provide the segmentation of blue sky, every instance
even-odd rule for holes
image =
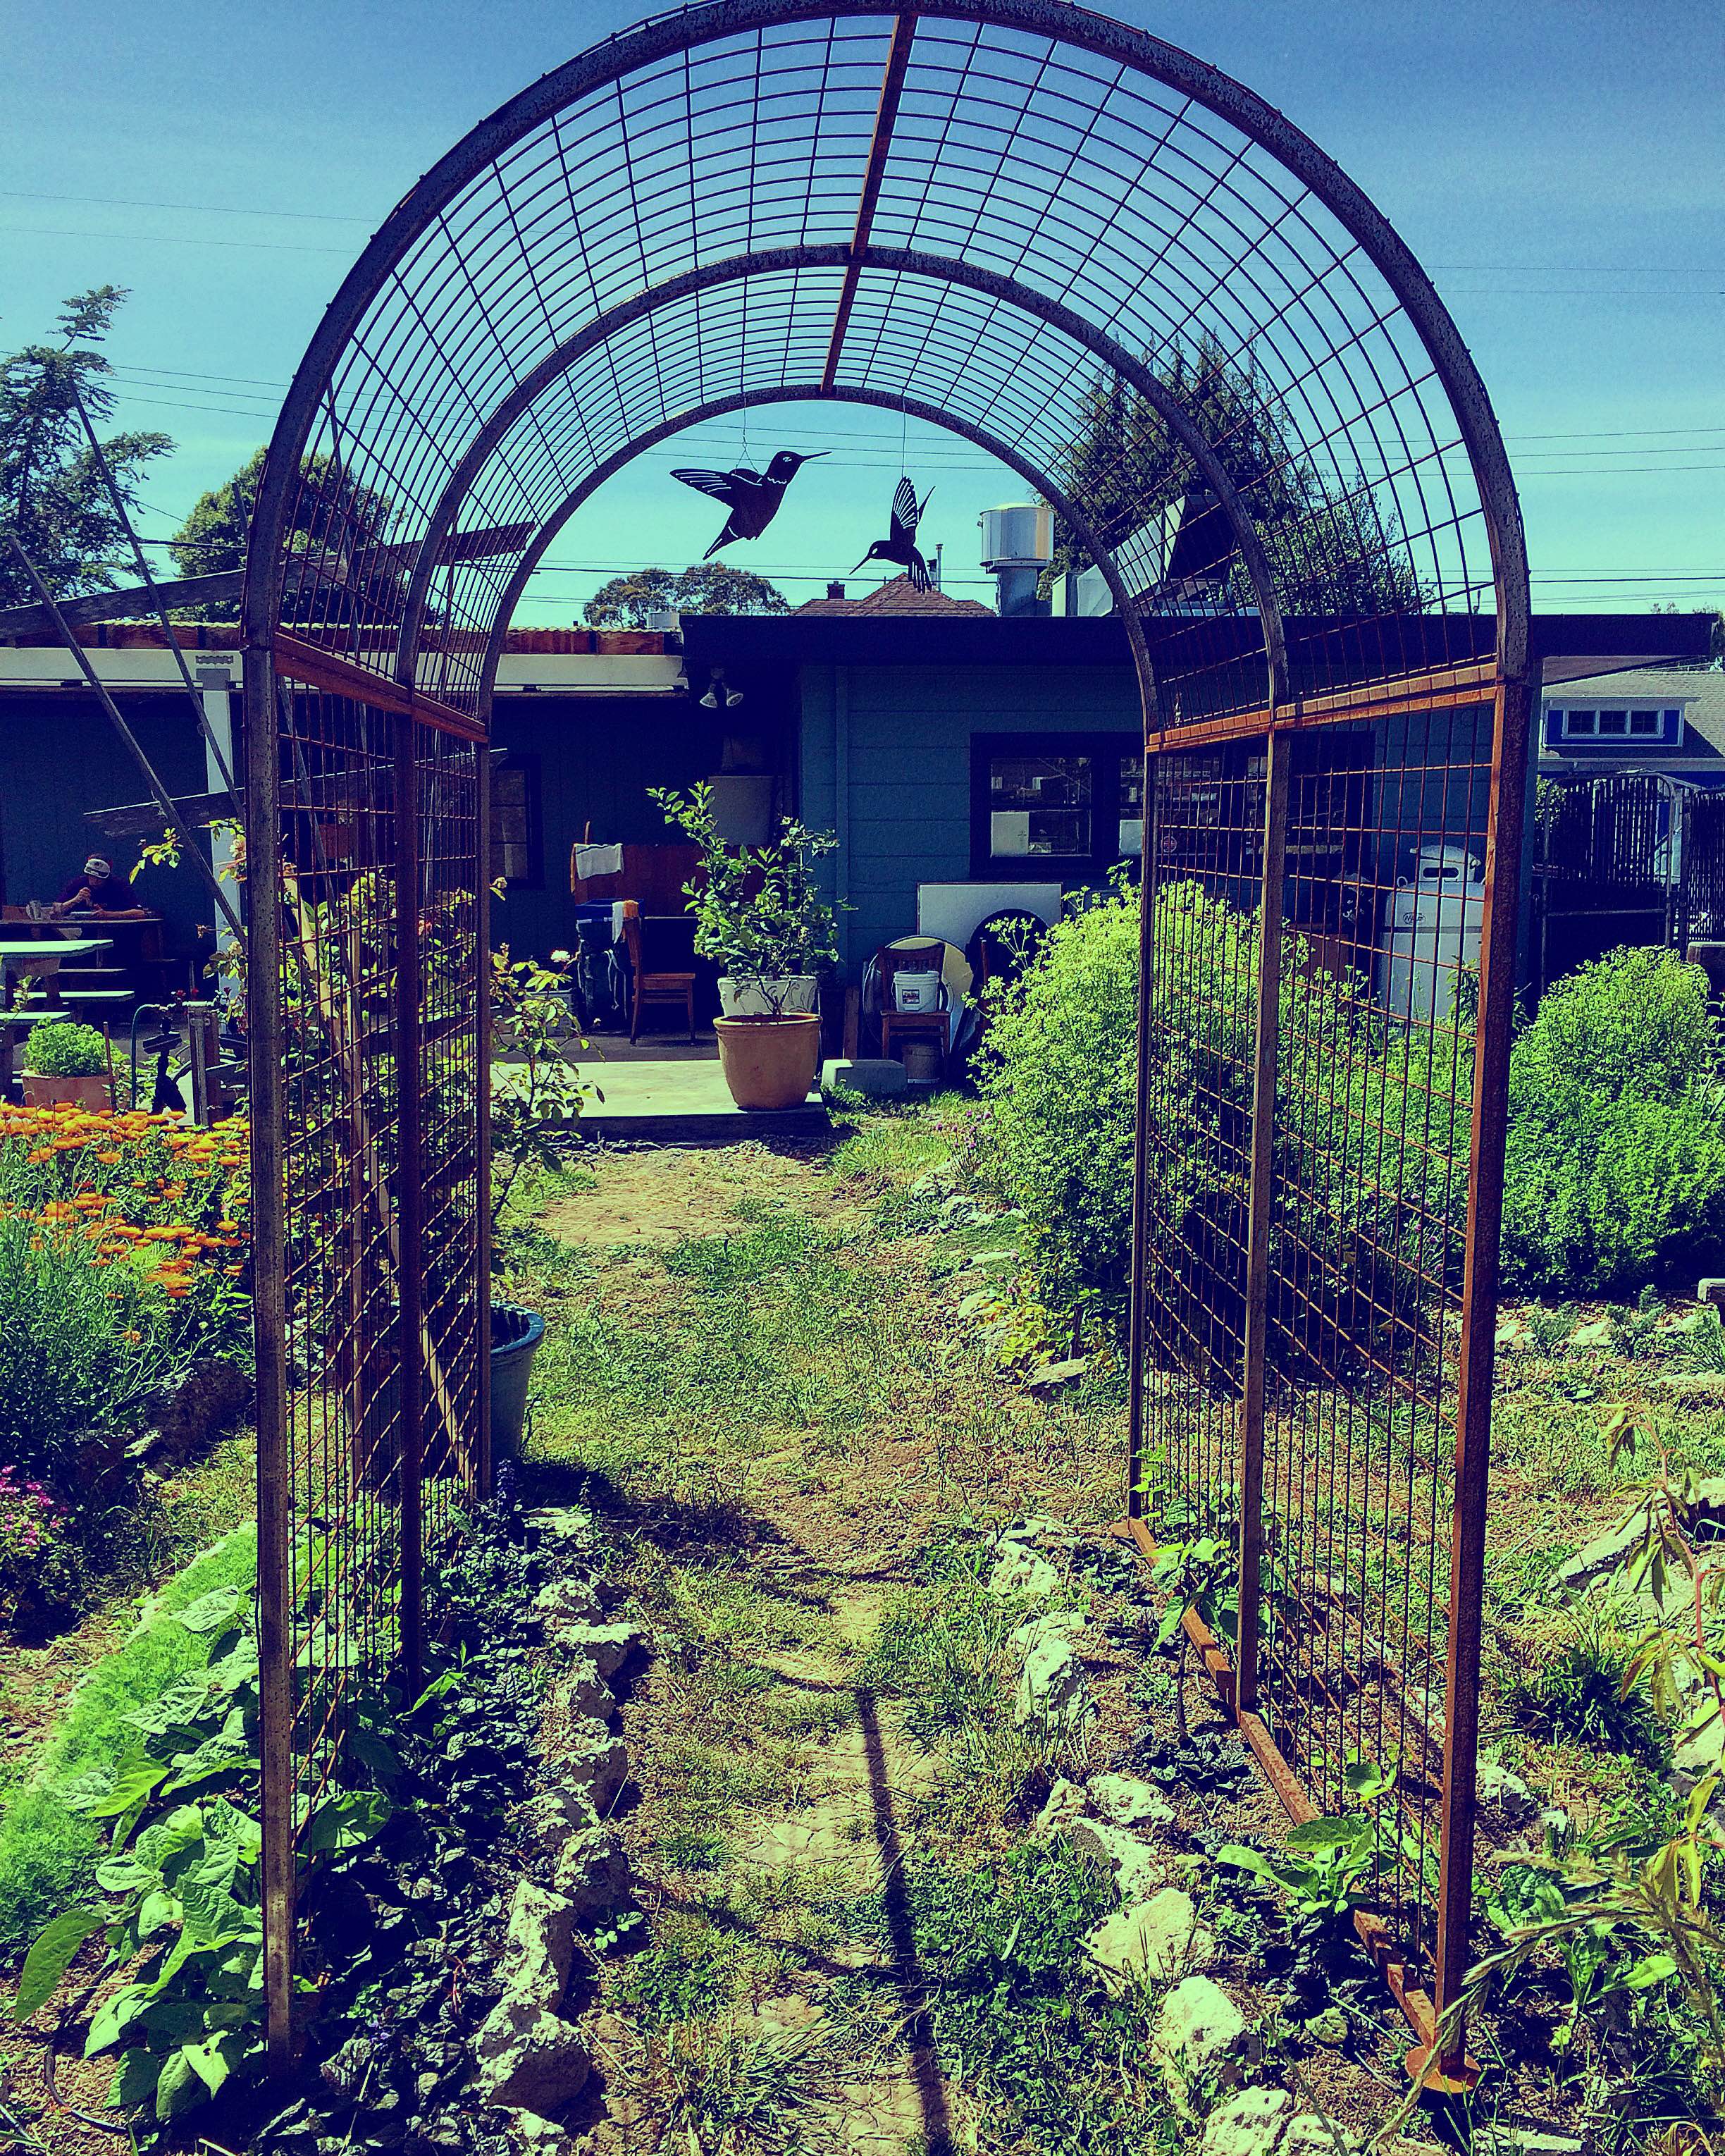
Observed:
[[[1398,8],[1324,0],[1116,0],[1115,11],[1237,75],[1303,127],[1373,196],[1430,270],[1479,362],[1510,444],[1529,528],[1537,601],[1548,607],[1725,605],[1725,15],[1715,0],[1409,0]],[[149,481],[144,530],[165,536],[203,488],[223,479],[268,434],[273,408],[321,310],[363,241],[407,186],[467,129],[523,85],[633,18],[633,8],[501,0],[482,9],[439,0],[265,0],[240,9],[203,0],[83,0],[69,9],[13,11],[0,91],[0,345],[44,336],[64,295],[109,280],[133,290],[110,348],[125,388],[119,423],[166,429],[179,445]],[[900,426],[852,407],[815,412],[750,418],[750,449],[829,444],[835,454],[804,471],[768,540],[730,558],[774,575],[793,601],[848,571],[882,521]],[[743,446],[733,420],[629,468],[567,530],[518,619],[568,622],[605,575],[648,557],[676,564],[697,557],[715,531],[712,506],[668,480],[671,461],[733,462]],[[977,569],[976,512],[1024,489],[962,442],[911,428],[910,468],[937,487],[927,536],[943,542],[949,589],[989,597]]]

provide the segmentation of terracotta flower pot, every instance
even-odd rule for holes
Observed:
[[[90,1109],[108,1110],[113,1107],[112,1083],[105,1075],[43,1075],[25,1073],[22,1081],[26,1106],[33,1107],[48,1107],[63,1105],[74,1105]]]
[[[821,1022],[817,1014],[798,1014],[774,1019],[716,1019],[715,1023],[721,1070],[735,1103],[744,1110],[781,1110],[801,1104],[813,1086],[819,1064]]]

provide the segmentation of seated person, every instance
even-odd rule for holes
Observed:
[[[127,885],[115,879],[112,865],[105,857],[91,855],[85,861],[81,874],[68,879],[49,910],[50,918],[60,918],[70,913],[88,911],[108,915],[142,911]]]

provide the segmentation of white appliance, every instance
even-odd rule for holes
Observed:
[[[1434,843],[1419,850],[1412,877],[1399,879],[1387,912],[1378,953],[1375,988],[1378,998],[1390,1017],[1435,1025],[1448,1019],[1462,968],[1478,969],[1486,888],[1481,861],[1464,846]]]
[[[1029,911],[1053,927],[1061,918],[1061,885],[1058,882],[1005,882],[922,883],[917,886],[917,929],[922,933],[965,949],[982,921],[1004,910]]]

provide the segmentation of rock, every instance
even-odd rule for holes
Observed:
[[[1009,1643],[1024,1656],[1049,1639],[1072,1640],[1085,1632],[1088,1621],[1083,1611],[1068,1608],[1045,1612],[1029,1619],[1019,1625],[1009,1637]]]
[[[1067,1383],[1076,1383],[1083,1377],[1088,1367],[1087,1358],[1081,1357],[1047,1363],[1038,1366],[1024,1380],[1027,1389],[1033,1390],[1052,1390]]]
[[[1083,1671],[1067,1638],[1054,1635],[1041,1640],[1027,1653],[1014,1700],[1014,1720],[1021,1726],[1034,1723],[1075,1732],[1081,1730],[1096,1713]]]
[[[547,1628],[547,1641],[572,1657],[585,1657],[594,1667],[600,1679],[608,1681],[622,1669],[633,1654],[646,1645],[648,1636],[644,1626],[630,1622],[599,1624],[559,1620]]]
[[[534,1618],[547,1629],[565,1625],[577,1625],[594,1622],[603,1615],[599,1597],[591,1583],[573,1576],[565,1576],[548,1583],[536,1596],[533,1606]]]
[[[592,2061],[578,2030],[548,2010],[505,2000],[494,2008],[480,2026],[475,2041],[478,2089],[485,2102],[542,2115],[556,2113],[572,2101],[588,2081]]]
[[[1596,1578],[1618,1570],[1630,1551],[1645,1538],[1647,1523],[1644,1507],[1637,1511],[1628,1522],[1606,1530],[1587,1543],[1559,1568],[1556,1578],[1563,1585],[1577,1590]]]
[[[1056,1590],[1060,1584],[1059,1574],[1048,1562],[1029,1550],[1012,1545],[997,1562],[987,1581],[985,1592],[999,1600],[1045,1597]]]
[[[1307,2040],[1331,2048],[1339,2049],[1346,2044],[1350,2031],[1347,2014],[1339,2005],[1331,2005],[1301,2024],[1301,2033]]]
[[[545,1507],[524,1512],[523,1524],[544,1544],[588,1545],[595,1540],[595,1526],[593,1513],[578,1507]]]
[[[572,2156],[577,2146],[575,2140],[563,2128],[531,2111],[517,2108],[509,2113],[511,2135],[522,2147],[533,2152],[535,2156]]]
[[[1320,2113],[1301,2113],[1291,2120],[1281,2141],[1278,2156],[1340,2156],[1349,2146],[1345,2138]]]
[[[584,1828],[567,1841],[552,1861],[552,1881],[558,1895],[567,1900],[575,1921],[585,1924],[608,1912],[629,1898],[631,1886],[627,1855],[611,1833],[599,1826]]]
[[[1194,1974],[1182,1979],[1164,1998],[1153,2034],[1151,2051],[1177,2110],[1190,2117],[1189,2090],[1199,2078],[1231,2086],[1239,2078],[1239,2056],[1245,2044],[1246,2026],[1243,2015],[1226,1993],[1209,1977]]]
[[[1604,1346],[1609,1342],[1613,1332],[1609,1319],[1599,1318],[1580,1324],[1569,1334],[1568,1344],[1577,1348]]]
[[[567,1842],[587,1828],[598,1824],[598,1814],[588,1789],[561,1784],[542,1790],[519,1810],[516,1824],[524,1851],[530,1859],[536,1856],[549,1863]]]
[[[1171,1886],[1153,1893],[1147,1901],[1120,1909],[1092,1931],[1086,1941],[1086,1950],[1108,1977],[1120,1980],[1116,1989],[1131,1984],[1172,1982],[1209,1960],[1215,1949],[1214,1938],[1198,1926],[1196,1906],[1189,1894]]]
[[[588,1719],[603,1721],[614,1709],[615,1701],[593,1661],[583,1656],[573,1658],[555,1681],[551,1701],[551,1713],[557,1718],[575,1722]]]
[[[151,1427],[141,1448],[150,1466],[157,1470],[183,1463],[249,1407],[253,1392],[250,1377],[234,1363],[213,1358],[195,1363],[177,1385],[154,1397]]]
[[[1479,1807],[1493,1813],[1502,1827],[1512,1830],[1531,1821],[1539,1811],[1538,1801],[1525,1782],[1510,1770],[1489,1758],[1481,1758],[1476,1765],[1476,1793]]]
[[[499,1972],[504,2002],[555,2012],[562,2003],[573,1958],[578,1916],[576,1904],[562,1892],[547,1892],[528,1879],[518,1881],[511,1901]]]
[[[1703,1277],[1697,1284],[1697,1301],[1725,1311],[1725,1278],[1713,1277]]]
[[[608,1815],[628,1781],[628,1755],[623,1738],[598,1719],[590,1718],[577,1720],[559,1733],[553,1755],[547,1765],[557,1789],[581,1793],[599,1818]]]
[[[1138,1778],[1117,1773],[1091,1777],[1086,1787],[1090,1805],[1104,1819],[1115,1825],[1123,1826],[1142,1824],[1171,1824],[1175,1815],[1173,1807],[1152,1785]]]
[[[1050,1516],[1028,1516],[1024,1522],[1003,1530],[998,1539],[1003,1549],[1009,1544],[1025,1544],[1064,1548],[1073,1547],[1078,1539],[1071,1530]]]
[[[823,1066],[822,1082],[824,1088],[850,1092],[869,1097],[888,1097],[904,1094],[907,1081],[905,1065],[896,1058],[851,1060],[831,1059]]]
[[[1686,1795],[1709,1774],[1719,1771],[1725,1763],[1725,1722],[1716,1718],[1697,1734],[1684,1739],[1673,1751],[1670,1779],[1677,1794]]]
[[[1120,1902],[1128,1904],[1148,1900],[1166,1881],[1166,1862],[1161,1853],[1140,1841],[1123,1829],[1081,1818],[1067,1829],[1069,1843],[1076,1854],[1112,1883]]]
[[[1083,1816],[1086,1805],[1086,1793],[1081,1785],[1063,1777],[1055,1780],[1031,1830],[1034,1839],[1046,1840],[1065,1830]]]
[[[1651,1381],[1657,1389],[1679,1401],[1693,1400],[1712,1401],[1725,1398],[1725,1373],[1705,1372],[1666,1372],[1656,1373]]]
[[[1214,2109],[1206,2122],[1202,2144],[1203,2156],[1273,2156],[1282,2148],[1294,2116],[1293,2099],[1286,2090],[1274,2087],[1254,2087],[1240,2091]]]

